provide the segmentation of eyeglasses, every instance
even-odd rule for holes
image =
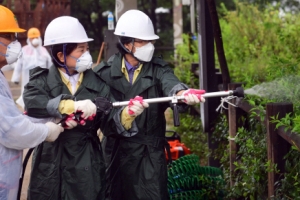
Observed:
[[[17,39],[17,33],[0,33],[0,37],[8,39],[12,41],[18,40]]]
[[[134,39],[134,42],[142,44],[143,43],[147,43],[151,42],[153,44],[157,41],[155,40],[146,40]]]

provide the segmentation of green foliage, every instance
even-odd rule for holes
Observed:
[[[271,6],[262,11],[252,4],[238,3],[236,4],[237,10],[229,12],[224,6],[221,9],[224,15],[220,20],[223,41],[226,57],[233,82],[245,82],[246,86],[250,87],[262,82],[274,80],[274,78],[285,76],[285,75],[298,74],[299,68],[298,64],[299,58],[298,54],[300,41],[298,36],[300,25],[299,14],[294,15],[286,14],[285,17],[279,17],[279,8]]]
[[[281,126],[285,127],[284,131],[290,130],[296,133],[300,133],[300,120],[299,107],[300,105],[298,88],[299,90],[299,82],[300,76],[290,75],[280,78],[278,78],[271,82],[263,83],[254,87],[250,89],[256,92],[258,96],[248,96],[247,100],[258,108],[264,109],[266,102],[292,102],[294,107],[294,113],[289,113],[281,119],[278,119],[278,115],[271,117],[271,122],[275,124],[277,129]],[[276,193],[276,198],[281,199],[297,199],[300,195],[299,187],[300,181],[298,174],[300,167],[298,163],[300,156],[300,151],[298,147],[292,145],[292,148],[288,155],[286,155],[285,160],[285,174],[280,175],[285,177],[280,181],[276,183],[277,188]],[[274,69],[274,73],[279,73],[275,67]]]
[[[194,63],[198,63],[199,59],[198,52],[198,44],[196,40],[192,40],[190,36],[191,35],[185,34],[182,35],[183,40],[183,44],[181,44],[177,45],[176,50],[176,55],[175,62],[176,66],[174,70],[174,72],[179,79],[179,80],[188,85],[192,88],[199,88],[199,77],[191,73],[191,64]]]
[[[294,145],[285,158],[285,173],[279,172],[276,165],[272,165],[267,159],[266,127],[261,121],[265,121],[265,107],[268,102],[292,102],[294,106],[294,112],[279,120],[277,116],[272,117],[272,122],[276,123],[276,127],[284,126],[296,133],[300,133],[300,121],[299,62],[299,48],[300,15],[287,13],[284,17],[279,17],[279,9],[282,5],[273,6],[267,5],[258,7],[254,4],[246,4],[241,1],[236,3],[236,10],[230,11],[224,6],[218,9],[222,12],[220,19],[223,43],[232,82],[243,82],[246,96],[245,100],[255,107],[246,118],[239,119],[240,127],[234,140],[238,145],[237,160],[234,164],[236,169],[234,177],[230,177],[228,142],[228,123],[225,114],[220,116],[214,128],[213,137],[219,148],[210,155],[216,159],[220,160],[228,192],[225,199],[235,198],[252,199],[267,199],[267,173],[272,170],[283,178],[277,184],[275,199],[299,199],[300,193],[299,189],[300,181],[299,173],[300,169],[299,161],[300,155],[300,149]],[[198,62],[197,50],[191,51],[189,36],[184,35],[184,45],[176,47],[177,55],[175,73],[182,81],[193,87],[198,87],[198,79],[190,70],[191,62]],[[197,44],[192,43],[191,47],[197,49]],[[230,180],[235,184],[230,188]],[[180,127],[190,129],[191,126]],[[186,117],[182,116],[181,121]]]
[[[206,134],[203,133],[202,128],[201,121],[199,113],[199,107],[190,107],[190,113],[194,112],[193,116],[188,113],[180,113],[180,127],[174,127],[175,131],[180,134],[182,141],[192,152],[200,157],[202,164],[207,164],[206,158],[208,153],[207,138]],[[174,70],[175,75],[179,78],[179,80],[186,84],[192,88],[199,88],[199,77],[191,73],[191,63],[198,62],[197,43],[196,41],[191,40],[189,35],[183,33],[183,44],[177,45],[176,52],[177,56],[175,60],[176,66]],[[190,53],[194,51],[196,53]]]
[[[207,143],[207,138],[206,134],[202,131],[201,121],[199,116],[193,116],[187,113],[181,113],[180,116],[180,127],[176,127],[172,128],[181,136],[181,141],[189,148],[190,148],[191,152],[196,155],[200,158],[203,165],[207,164],[208,147],[206,143]]]
[[[222,141],[217,150],[221,153],[214,156],[221,161],[224,172],[225,181],[227,184],[228,195],[226,199],[243,197],[243,199],[266,199],[267,183],[267,170],[269,165],[267,161],[266,144],[265,134],[261,134],[265,131],[265,127],[254,118],[257,117],[254,110],[246,121],[245,117],[239,120],[242,125],[239,129],[235,138],[229,138],[229,139],[234,140],[239,147],[236,153],[237,157],[234,163],[235,167],[235,176],[230,178],[230,172],[228,148],[229,148],[228,143],[228,124],[225,116],[222,116],[216,126],[214,133],[214,138]],[[232,179],[234,184],[231,188],[229,184]]]
[[[272,123],[276,124],[276,128],[277,130],[280,126],[284,126],[285,127],[285,131],[290,130],[288,129],[292,129],[292,123],[293,119],[291,117],[292,113],[288,113],[287,115],[286,113],[286,116],[280,119],[278,119],[278,115],[274,116],[271,117],[271,123]]]
[[[280,119],[279,120],[278,115],[276,116],[271,117],[271,122],[275,124],[277,129],[281,126],[283,126],[285,131],[290,130],[295,133],[300,133],[300,115],[294,112],[295,113],[287,113],[286,116],[285,116]]]
[[[299,58],[298,54],[299,48],[299,39],[298,35],[300,18],[300,14],[287,14],[281,18],[279,17],[278,7],[270,7],[264,10],[260,10],[255,6],[248,4],[237,3],[237,11],[229,12],[223,7],[225,17],[220,20],[227,61],[232,79],[237,82],[244,82],[249,89],[245,90],[247,96],[247,100],[259,110],[261,120],[265,115],[264,109],[267,102],[292,102],[294,106],[294,114],[290,113],[280,120],[274,115],[272,122],[276,123],[276,127],[283,126],[295,132],[300,133],[299,94]],[[243,133],[252,134],[257,133],[256,138],[252,136],[243,143],[239,142],[240,148],[239,152],[242,156],[241,163],[237,162],[236,167],[243,172],[236,177],[237,183],[231,190],[230,195],[258,199],[266,199],[265,195],[267,192],[263,190],[266,183],[261,185],[256,185],[251,182],[251,174],[264,180],[268,179],[265,173],[269,170],[276,170],[276,168],[269,169],[270,165],[261,155],[266,155],[267,153],[261,141],[266,141],[263,138],[259,139],[259,135],[264,137],[266,130],[257,130],[253,127],[245,129],[240,129],[237,142],[243,135]],[[300,195],[298,187],[300,180],[298,174],[300,167],[297,162],[300,156],[299,150],[294,145],[292,149],[286,157],[286,172],[283,179],[277,183],[276,198],[281,199],[297,199]],[[252,162],[255,154],[248,151],[254,148],[253,144],[260,145],[263,150],[255,149],[261,153],[255,156],[256,161]],[[254,120],[256,113],[254,109],[248,120]],[[252,166],[259,167],[257,172],[253,170]],[[244,185],[239,185],[241,180],[246,180]],[[241,149],[248,150],[241,153]],[[265,170],[261,167],[265,165]],[[256,187],[257,192],[253,191]],[[257,122],[256,126],[261,123]],[[226,178],[227,173],[224,173]]]
[[[299,172],[300,166],[299,162],[300,156],[299,149],[292,148],[290,152],[285,156],[285,168],[286,172],[284,175],[285,177],[280,181],[276,183],[274,184],[276,184],[278,188],[276,191],[276,198],[281,199],[296,199],[298,200],[300,196],[300,186],[299,188],[300,182],[300,176]]]

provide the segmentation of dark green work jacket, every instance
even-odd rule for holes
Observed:
[[[148,108],[144,110],[142,114],[135,119],[138,129],[138,133],[131,137],[125,137],[115,132],[108,127],[104,131],[106,138],[105,151],[105,155],[108,167],[107,172],[107,182],[106,199],[113,200],[163,200],[168,199],[167,182],[167,165],[164,148],[166,142],[165,138],[166,122],[164,112],[170,105],[168,102],[150,104]],[[181,90],[187,89],[186,85],[182,84],[174,74],[172,69],[161,58],[153,58],[151,62],[144,63],[141,71],[133,85],[128,82],[121,70],[122,63],[122,55],[116,54],[106,62],[101,63],[93,69],[110,87],[110,91],[116,101],[126,101],[138,95],[145,99],[171,96]]]
[[[33,200],[99,200],[104,199],[105,183],[105,165],[101,146],[97,133],[98,128],[103,129],[107,122],[108,116],[97,113],[96,118],[92,121],[87,121],[85,126],[80,125],[70,130],[66,129],[54,143],[44,142],[36,148],[33,158],[32,169],[28,194],[28,199]],[[91,69],[84,72],[83,81],[74,95],[71,94],[66,85],[62,82],[60,74],[57,67],[53,66],[49,69],[36,68],[31,71],[30,81],[25,87],[23,96],[27,112],[29,116],[40,118],[53,117],[61,117],[58,111],[58,104],[63,99],[70,99],[83,100],[88,99],[93,100],[98,96],[109,97],[109,88],[95,74]]]

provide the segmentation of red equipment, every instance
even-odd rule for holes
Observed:
[[[181,139],[178,133],[174,131],[167,130],[166,132],[171,132],[174,134],[171,136],[166,136],[166,138],[170,146],[171,157],[173,161],[185,155],[191,154],[191,152],[189,148],[184,145],[186,144],[182,143],[181,144]],[[167,152],[165,152],[167,160],[168,160],[168,156]]]

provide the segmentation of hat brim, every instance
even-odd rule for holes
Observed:
[[[151,36],[137,36],[133,34],[129,34],[127,35],[121,34],[117,32],[114,32],[115,35],[123,37],[128,37],[135,38],[143,40],[155,40],[159,39],[159,36],[155,34]]]
[[[17,28],[14,28],[10,29],[6,29],[2,30],[4,29],[0,30],[1,33],[11,33],[9,32],[14,33],[25,32],[26,30],[25,29]]]
[[[45,41],[43,46],[50,46],[58,44],[74,43],[80,43],[89,42],[95,40],[92,38],[86,38],[88,39],[80,40],[76,40],[68,41],[56,42],[52,43]]]

